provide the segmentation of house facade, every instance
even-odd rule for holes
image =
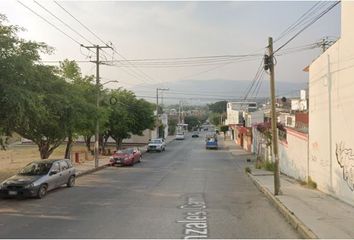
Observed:
[[[354,34],[353,28],[354,18],[354,2],[350,1],[342,1],[341,16],[341,38],[312,63],[309,68],[309,162],[309,176],[316,182],[319,189],[335,196],[349,203],[354,204],[354,138],[352,122],[354,115]]]

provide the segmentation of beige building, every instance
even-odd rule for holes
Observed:
[[[319,189],[335,196],[349,203],[354,205],[354,134],[353,129],[354,107],[354,1],[341,1],[341,38],[312,63],[309,68],[309,175],[317,184]]]

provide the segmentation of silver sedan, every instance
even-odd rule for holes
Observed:
[[[34,197],[41,198],[45,196],[47,192],[55,188],[57,188],[65,184],[69,187],[74,186],[75,182],[76,172],[70,160],[66,159],[57,159],[53,160],[44,160],[32,162],[26,166],[16,175],[11,177],[4,181],[0,185],[0,197]]]

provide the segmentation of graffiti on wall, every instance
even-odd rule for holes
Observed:
[[[351,148],[346,148],[344,142],[339,142],[341,143],[336,143],[336,155],[337,161],[340,166],[343,170],[343,178],[346,182],[351,191],[354,191],[354,156]]]

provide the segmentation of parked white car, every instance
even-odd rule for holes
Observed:
[[[157,139],[151,139],[148,144],[147,148],[147,152],[153,151],[157,151],[160,152],[165,151],[166,145],[165,141],[163,140],[165,139],[159,138]]]

